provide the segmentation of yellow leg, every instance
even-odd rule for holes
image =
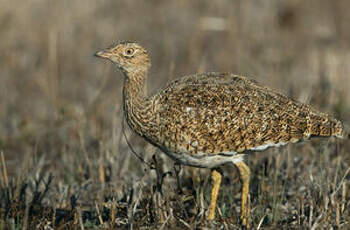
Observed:
[[[248,166],[243,162],[240,162],[235,164],[238,170],[239,170],[240,178],[242,184],[241,201],[241,217],[242,225],[249,227],[248,221],[250,216],[250,207],[249,192],[250,174],[250,170]]]
[[[209,210],[209,214],[207,218],[207,220],[214,220],[215,216],[215,213],[216,203],[219,191],[222,178],[222,174],[217,170],[213,169],[211,172],[212,185],[211,196],[211,202]]]

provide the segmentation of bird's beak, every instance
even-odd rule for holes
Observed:
[[[112,53],[108,50],[104,50],[96,52],[94,56],[101,58],[104,58],[109,59],[112,55]]]

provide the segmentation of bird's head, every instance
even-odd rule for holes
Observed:
[[[142,71],[147,71],[150,66],[150,62],[147,50],[135,42],[126,41],[122,41],[114,44],[103,50],[96,53],[94,56],[107,59],[111,61],[117,65],[119,69],[120,69],[124,72],[128,73]]]

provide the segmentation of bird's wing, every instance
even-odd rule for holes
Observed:
[[[202,74],[186,76],[172,82],[157,94],[159,98],[159,130],[162,144],[168,148],[192,154],[234,154],[238,152],[263,150],[271,146],[283,145],[289,142],[295,142],[307,138],[311,135],[308,122],[313,111],[309,106],[297,102],[252,80],[243,77],[225,73],[207,73]],[[324,114],[319,113],[322,118],[327,122],[328,117]]]

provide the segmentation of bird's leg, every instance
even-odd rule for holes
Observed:
[[[191,168],[192,174],[192,184],[195,189],[196,193],[196,201],[198,205],[199,211],[197,217],[202,217],[205,212],[204,205],[204,194],[203,196],[204,190],[202,185],[201,187],[201,182],[202,182],[200,174],[200,169],[198,168]]]
[[[250,170],[248,166],[243,162],[235,163],[235,164],[239,172],[240,178],[242,184],[241,199],[241,217],[242,225],[249,227],[248,220],[250,216],[250,205],[249,192],[250,174]]]
[[[220,187],[222,178],[222,174],[216,169],[213,169],[211,172],[212,185],[211,196],[211,201],[209,210],[209,214],[207,218],[207,220],[213,220],[215,217],[215,213],[216,203]]]

